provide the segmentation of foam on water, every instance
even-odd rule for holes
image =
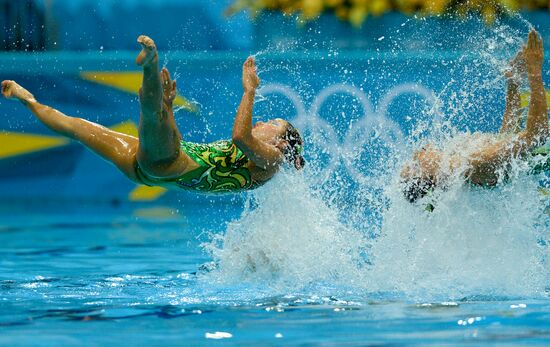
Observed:
[[[383,292],[420,301],[458,299],[480,295],[494,297],[526,296],[531,297],[544,296],[550,274],[547,261],[548,249],[543,243],[550,238],[547,226],[543,221],[549,217],[544,212],[545,198],[538,193],[538,180],[533,177],[522,177],[502,188],[489,190],[455,185],[437,197],[436,207],[433,212],[424,211],[425,201],[414,206],[403,199],[397,182],[389,186],[386,192],[391,200],[390,208],[382,212],[383,222],[377,237],[369,239],[370,230],[359,230],[339,220],[339,216],[344,213],[325,202],[304,184],[303,177],[282,174],[267,188],[256,192],[250,198],[250,205],[238,220],[231,223],[225,232],[216,236],[214,242],[206,246],[219,266],[206,277],[217,282],[237,282],[260,283],[278,290],[299,290],[316,283],[353,287],[362,292]]]
[[[549,274],[546,258],[549,250],[538,242],[548,236],[537,222],[544,218],[544,205],[538,190],[538,182],[535,178],[522,177],[502,188],[484,189],[456,185],[438,196],[434,212],[422,211],[422,204],[412,205],[400,198],[400,191],[391,186],[392,205],[383,215],[384,221],[381,235],[374,243],[370,253],[374,264],[369,275],[373,289],[403,293],[415,297],[436,297],[459,298],[478,295],[497,296],[539,296],[544,294]]]
[[[218,263],[218,267],[210,275],[221,281],[239,281],[243,280],[260,281],[269,281],[270,285],[277,286],[303,287],[313,282],[323,281],[348,282],[356,283],[364,262],[363,254],[367,245],[363,234],[339,221],[338,210],[329,207],[309,186],[303,175],[280,173],[267,188],[255,191],[248,200],[248,206],[239,219],[229,224],[225,233],[216,236],[211,244],[207,245],[207,249]]]
[[[344,153],[342,148],[334,149],[347,160],[359,163],[358,169],[367,179],[358,179],[341,174],[335,165],[335,172],[319,181],[318,173],[328,164],[320,157],[310,156],[304,173],[285,172],[249,195],[248,205],[240,217],[213,237],[213,241],[205,246],[217,265],[214,270],[205,275],[208,279],[226,283],[247,281],[287,291],[315,284],[352,287],[361,292],[386,293],[394,297],[405,297],[421,301],[457,299],[476,297],[545,297],[550,277],[548,241],[550,237],[550,217],[545,209],[549,198],[539,193],[540,177],[527,175],[524,162],[516,161],[508,182],[493,189],[481,189],[464,184],[461,174],[456,174],[445,191],[438,191],[413,205],[404,200],[398,171],[416,147],[432,141],[451,152],[466,142],[460,133],[497,129],[503,111],[484,108],[478,96],[504,104],[502,71],[525,37],[527,32],[498,24],[475,37],[465,37],[465,46],[471,50],[457,61],[448,63],[449,83],[436,95],[431,108],[423,108],[421,117],[407,129],[408,139],[404,142],[393,136],[381,136],[376,128],[385,125],[372,121],[372,131],[357,134],[368,138],[360,142],[363,146]],[[327,138],[322,133],[309,130],[306,134],[306,151]],[[396,49],[401,48],[399,35],[385,36],[396,43]],[[466,82],[459,85],[452,79],[455,75],[466,76]],[[436,206],[432,213],[424,209],[428,202]],[[471,141],[465,151],[477,149],[475,142]],[[457,36],[461,31],[458,27],[448,34]],[[363,157],[368,165],[358,162]],[[391,164],[383,158],[393,158]]]

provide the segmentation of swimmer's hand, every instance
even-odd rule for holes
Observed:
[[[542,74],[542,65],[544,57],[543,44],[542,38],[534,29],[529,33],[527,45],[524,47],[523,54],[522,52],[526,65],[529,78],[530,77],[541,76]]]
[[[261,81],[257,75],[255,61],[254,57],[249,56],[243,65],[243,71],[242,78],[243,90],[246,92],[250,92],[255,91]]]
[[[174,99],[176,98],[177,92],[176,85],[176,81],[172,80],[169,72],[166,67],[163,67],[161,71],[162,84],[163,92],[163,102],[166,109],[172,107]]]

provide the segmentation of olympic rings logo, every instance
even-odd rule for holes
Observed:
[[[292,102],[296,112],[295,116],[290,121],[304,132],[309,132],[313,134],[321,133],[326,137],[325,141],[316,143],[329,158],[328,162],[323,162],[323,168],[319,171],[318,179],[323,182],[342,164],[353,179],[358,183],[371,183],[372,177],[358,169],[357,160],[349,155],[367,147],[370,137],[365,135],[374,132],[379,139],[385,142],[400,144],[404,143],[405,138],[403,130],[400,124],[387,116],[388,109],[394,99],[404,94],[416,94],[423,98],[428,107],[437,108],[435,94],[429,89],[421,85],[413,83],[404,83],[391,88],[380,100],[376,108],[362,90],[354,86],[345,84],[336,84],[325,88],[316,96],[308,110],[298,93],[290,87],[282,84],[269,84],[260,88],[259,93],[265,97],[271,94],[278,94],[282,95]],[[336,94],[349,94],[358,101],[364,111],[361,118],[350,126],[342,142],[338,137],[334,127],[320,116],[321,107],[329,97]]]

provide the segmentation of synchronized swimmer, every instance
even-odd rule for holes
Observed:
[[[462,176],[466,182],[476,185],[488,187],[496,185],[501,177],[505,177],[511,161],[515,158],[523,159],[536,148],[544,144],[550,135],[547,111],[547,105],[544,86],[542,78],[543,50],[543,43],[538,33],[534,29],[529,33],[527,43],[518,53],[511,63],[510,69],[506,74],[508,84],[505,110],[499,134],[486,134],[476,133],[464,136],[461,140],[461,146],[457,146],[449,153],[432,145],[427,145],[414,153],[411,161],[404,166],[401,172],[401,178],[404,185],[404,196],[413,203],[438,187],[445,188],[451,178],[458,174]],[[529,81],[531,96],[525,129],[520,131],[520,106],[519,83],[520,79],[525,72]],[[477,144],[476,148],[469,150],[472,144]]]
[[[259,84],[254,58],[250,57],[244,62],[242,76],[243,94],[234,123],[231,140],[223,140],[208,144],[200,144],[183,141],[175,121],[172,104],[176,96],[176,82],[172,80],[166,67],[159,71],[158,55],[154,40],[142,35],[136,40],[143,47],[135,62],[143,68],[143,80],[139,95],[141,108],[138,138],[114,131],[83,119],[68,116],[48,106],[40,104],[31,93],[13,81],[2,81],[2,93],[6,98],[19,100],[41,121],[54,132],[80,142],[105,159],[111,162],[131,180],[141,184],[206,192],[231,192],[252,189],[270,180],[285,162],[300,170],[306,162],[302,156],[303,140],[298,131],[288,122],[279,118],[264,122],[257,122],[253,127],[252,120],[255,92]]]
[[[18,100],[49,128],[57,133],[80,142],[105,159],[111,162],[130,179],[141,184],[208,192],[231,192],[252,189],[271,179],[285,162],[300,170],[306,164],[302,155],[303,141],[299,132],[287,121],[278,119],[252,124],[252,114],[255,92],[259,84],[254,58],[250,57],[244,62],[242,74],[243,94],[234,123],[231,140],[223,140],[208,144],[200,144],[183,141],[175,122],[172,104],[176,94],[176,84],[165,67],[159,72],[158,53],[153,40],[146,36],[140,36],[137,41],[143,46],[135,62],[143,68],[143,80],[140,92],[140,108],[139,138],[116,132],[100,125],[78,118],[71,117],[38,102],[31,93],[13,81],[2,81],[2,93],[6,98]],[[405,197],[413,203],[437,187],[445,187],[450,177],[458,173],[468,182],[482,186],[494,186],[513,158],[522,158],[546,141],[550,134],[545,93],[542,77],[543,49],[542,39],[533,29],[528,36],[528,42],[511,62],[511,70],[507,73],[508,85],[505,113],[499,135],[474,133],[465,137],[464,146],[449,154],[430,144],[415,152],[411,161],[404,166],[401,173]],[[519,132],[520,99],[518,89],[520,74],[527,74],[531,91],[531,97],[525,130]],[[480,143],[473,151],[467,151],[466,145],[473,142]]]

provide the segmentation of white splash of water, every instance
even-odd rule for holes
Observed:
[[[459,299],[466,296],[482,295],[493,296],[543,296],[550,272],[545,261],[549,250],[538,243],[545,232],[537,223],[544,215],[543,197],[538,193],[538,181],[532,177],[522,177],[501,188],[483,189],[458,184],[436,197],[434,212],[422,210],[426,200],[412,205],[402,198],[397,184],[392,186],[389,193],[392,197],[392,205],[383,215],[384,220],[381,235],[374,243],[370,253],[374,265],[370,270],[369,278],[374,290],[404,293],[408,296],[419,298],[441,297]]]
[[[490,297],[531,296],[544,296],[550,277],[549,250],[546,244],[550,238],[550,217],[544,210],[549,201],[539,193],[539,177],[526,175],[520,162],[507,184],[494,189],[480,189],[463,184],[463,179],[457,176],[446,190],[411,204],[404,199],[396,170],[380,170],[379,177],[355,184],[337,171],[320,184],[308,175],[281,173],[265,186],[250,194],[249,203],[240,218],[232,222],[223,233],[214,235],[213,241],[205,246],[218,266],[206,275],[209,281],[263,283],[267,286],[286,290],[306,287],[313,283],[328,283],[332,286],[351,286],[362,292],[387,293],[400,297],[404,296],[420,301],[456,299],[481,295]],[[451,143],[451,137],[456,137],[463,122],[469,125],[466,129],[486,126],[501,116],[491,111],[490,119],[479,115],[485,111],[478,98],[480,93],[492,98],[502,98],[501,72],[510,59],[497,56],[503,51],[513,54],[522,41],[513,29],[503,26],[494,29],[494,34],[487,39],[471,38],[481,58],[464,64],[464,71],[455,66],[454,74],[468,76],[460,87],[451,81],[438,96],[437,104],[446,116],[439,124],[419,124],[411,132],[411,140],[425,141],[427,137],[438,144]],[[408,144],[390,143],[383,147],[388,149],[387,156],[401,163],[411,150]],[[311,159],[306,170],[315,171],[327,163]],[[324,137],[320,134],[306,134],[308,144]],[[436,205],[433,213],[423,209],[427,201]],[[427,116],[440,115],[438,111],[428,110]],[[377,158],[375,153],[366,153],[371,158]],[[480,117],[472,121],[472,114]],[[370,151],[375,146],[366,146]]]
[[[539,193],[540,177],[528,175],[525,161],[512,161],[508,182],[493,189],[478,188],[465,184],[463,176],[457,171],[450,179],[449,187],[423,199],[414,205],[403,200],[398,171],[389,179],[391,183],[385,187],[384,194],[389,200],[389,208],[381,212],[382,222],[379,235],[374,241],[369,253],[371,263],[368,273],[369,290],[395,293],[419,300],[458,299],[480,295],[489,297],[530,296],[545,296],[550,277],[547,260],[550,251],[545,244],[549,237],[550,218],[544,211],[549,199]],[[482,142],[494,140],[498,137],[461,131],[479,128],[495,128],[501,120],[502,111],[490,109],[481,100],[494,100],[504,105],[502,72],[525,38],[517,31],[503,25],[494,27],[491,33],[470,45],[482,59],[476,59],[457,70],[466,82],[456,89],[451,81],[438,96],[439,104],[443,105],[445,118],[440,126],[431,127],[428,138],[444,149],[443,158],[459,151],[465,157],[482,146]],[[436,206],[432,213],[424,209],[428,202]]]
[[[361,267],[364,262],[363,253],[366,248],[366,239],[362,234],[346,226],[339,221],[338,210],[329,208],[325,202],[310,190],[302,174],[280,173],[268,186],[257,190],[250,196],[249,205],[242,214],[241,218],[231,223],[223,234],[217,236],[206,248],[217,262],[219,266],[208,276],[217,280],[226,281],[267,281],[269,286],[288,285],[292,287],[302,287],[316,281],[357,283],[361,275]]]

